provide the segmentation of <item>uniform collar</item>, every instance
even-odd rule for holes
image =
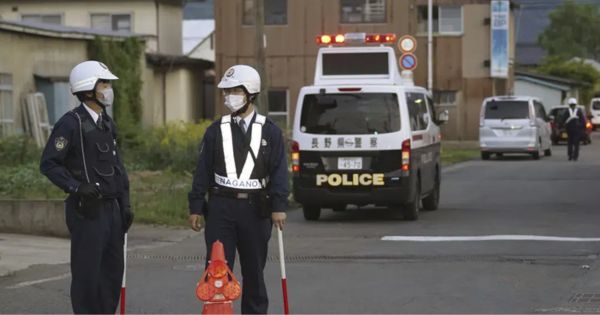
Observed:
[[[94,122],[95,124],[98,120],[99,114],[97,113],[89,107],[84,103],[82,103],[83,106],[87,111],[90,115]]]
[[[255,115],[256,115],[256,110],[252,110],[254,111],[248,115],[244,118],[245,124],[247,129],[250,127]],[[241,119],[240,115],[235,117],[235,121],[238,125]]]

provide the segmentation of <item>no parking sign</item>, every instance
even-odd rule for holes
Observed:
[[[400,56],[399,61],[400,67],[404,70],[410,70],[408,71],[414,70],[417,66],[417,59],[415,55],[411,53],[405,53]]]

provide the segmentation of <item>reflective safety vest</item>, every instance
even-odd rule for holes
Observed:
[[[568,124],[571,120],[576,119],[576,120],[580,118],[578,117],[577,113],[578,109],[577,108],[573,109],[569,108],[569,112],[570,116],[568,118],[565,123]]]
[[[266,181],[263,177],[263,167],[259,165],[260,172],[254,172],[256,164],[250,151],[247,152],[246,158],[239,177],[238,174],[238,169],[236,165],[234,142],[232,135],[232,122],[231,115],[222,116],[220,127],[222,142],[224,165],[225,163],[225,174],[219,174],[219,167],[215,167],[215,184],[219,186],[234,190],[240,190],[247,191],[252,190],[257,191],[266,186]],[[257,163],[261,164],[262,158],[260,151],[262,140],[262,128],[266,121],[266,117],[257,113],[256,117],[251,129],[251,135],[249,148],[254,154]],[[243,154],[248,147],[244,145],[244,150],[237,150],[238,154]]]

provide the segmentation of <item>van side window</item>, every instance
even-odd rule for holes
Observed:
[[[537,101],[534,101],[534,105],[536,117],[545,121],[549,120],[548,119],[543,104]]]
[[[428,113],[427,106],[427,102],[424,94],[420,93],[410,92],[406,94],[406,99],[409,112],[409,118],[411,126],[411,131],[424,130],[427,128],[428,124],[431,119],[427,118]]]
[[[433,99],[429,96],[427,96],[427,102],[431,120],[437,123],[437,114],[435,110],[435,105]]]

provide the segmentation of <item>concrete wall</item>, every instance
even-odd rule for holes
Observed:
[[[0,200],[0,232],[5,233],[10,233],[31,234],[68,237],[69,233],[65,221],[64,201],[60,200],[42,200],[38,201],[20,200]]]
[[[158,26],[158,48],[160,53],[178,55],[182,54],[182,28],[183,12],[182,7],[162,4],[158,4],[159,12],[157,20]]]
[[[202,83],[201,76],[195,73],[192,69],[186,68],[179,68],[168,72],[166,76],[166,106],[165,119],[168,121],[177,121],[192,122],[196,120],[200,112]]]
[[[22,108],[21,101],[23,96],[27,93],[36,91],[34,76],[53,77],[65,78],[65,82],[68,82],[68,77],[72,68],[78,63],[87,59],[87,42],[83,40],[75,40],[41,37],[4,31],[0,31],[0,65],[0,73],[11,74],[13,79],[12,101],[16,132],[24,132],[24,127],[22,121]]]

